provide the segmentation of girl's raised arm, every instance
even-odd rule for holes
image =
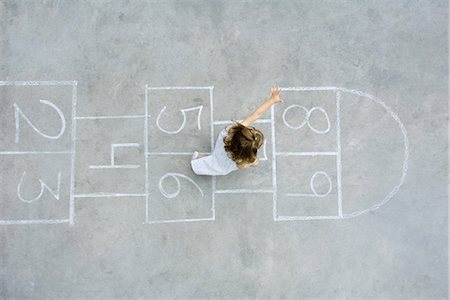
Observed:
[[[271,106],[275,104],[284,101],[280,98],[280,94],[281,90],[278,86],[271,88],[271,97],[269,98],[262,104],[251,114],[247,117],[245,118],[241,124],[245,126],[250,126],[268,110]]]

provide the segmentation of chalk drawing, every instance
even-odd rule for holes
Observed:
[[[272,157],[267,156],[267,139],[261,149],[261,160],[271,160],[272,186],[268,188],[252,189],[216,189],[216,176],[211,176],[212,197],[211,217],[159,220],[149,220],[149,196],[149,175],[150,169],[148,157],[161,155],[172,156],[192,155],[191,151],[167,152],[149,152],[149,143],[148,139],[149,127],[149,91],[156,90],[208,90],[210,95],[211,152],[214,147],[214,125],[221,125],[232,124],[230,120],[219,121],[213,119],[213,86],[197,87],[182,86],[162,87],[153,87],[145,86],[145,114],[131,115],[105,116],[76,116],[77,81],[0,81],[0,86],[69,85],[73,86],[72,95],[72,126],[71,130],[72,146],[70,151],[0,151],[0,155],[67,155],[71,156],[70,201],[69,218],[65,219],[43,220],[0,220],[0,224],[53,224],[68,223],[73,226],[75,217],[74,204],[74,198],[144,197],[146,209],[145,224],[156,224],[186,222],[215,221],[215,194],[263,193],[272,194],[273,216],[273,221],[326,220],[352,218],[377,209],[388,202],[398,191],[403,184],[408,170],[409,144],[406,129],[397,114],[379,98],[357,90],[329,86],[319,87],[285,87],[280,90],[297,92],[308,91],[334,91],[336,104],[336,148],[329,151],[307,152],[277,152],[275,129],[276,124],[274,107],[271,108],[270,119],[259,119],[254,123],[266,123],[271,125]],[[340,114],[342,92],[360,96],[381,106],[396,122],[402,132],[404,148],[402,174],[398,182],[388,194],[378,203],[366,209],[349,213],[343,213],[342,184],[342,170]],[[144,133],[145,181],[145,193],[120,193],[102,192],[82,194],[75,194],[74,170],[76,150],[75,144],[76,136],[76,120],[129,119],[143,119]],[[321,216],[286,216],[278,215],[277,208],[278,195],[277,176],[277,159],[278,157],[307,156],[313,157],[328,156],[336,156],[336,170],[337,174],[335,190],[337,195],[338,207],[337,215]],[[297,104],[291,104],[282,113],[282,123],[290,129],[298,130],[306,125],[316,134],[323,134],[329,132],[332,126],[330,119],[326,110],[319,106],[315,106],[309,109]],[[62,111],[53,103],[47,100],[40,100],[41,104],[46,105],[53,109],[59,117],[61,125],[58,134],[52,135],[43,132],[35,126],[16,103],[13,103],[16,129],[15,142],[19,143],[21,126],[20,119],[24,120],[32,129],[45,138],[58,139],[64,134],[66,127],[66,119]],[[171,199],[179,196],[182,189],[181,180],[185,180],[199,191],[199,196],[204,197],[204,190],[190,177],[180,173],[169,172],[160,177],[158,186],[161,194],[166,198]],[[292,193],[283,195],[300,197],[305,196],[322,198],[328,196],[332,191],[334,187],[329,175],[324,171],[316,171],[310,179],[310,185],[311,193],[305,194]],[[201,130],[201,116],[203,105],[180,109],[183,119],[180,126],[174,130],[161,127],[161,120],[166,109],[165,105],[157,114],[155,124],[160,131],[173,135],[180,133],[186,126],[188,112],[197,112],[196,127]],[[21,193],[27,172],[23,172],[17,187],[17,194],[20,200],[27,203],[34,202],[41,198],[46,190],[58,200],[60,195],[61,172],[58,173],[58,183],[56,188],[52,189],[40,179],[41,190],[37,196],[30,198],[23,197]],[[139,143],[122,143],[120,144],[111,144],[111,163],[107,165],[90,165],[90,169],[132,168],[137,169],[140,165],[117,165],[115,161],[115,149],[122,147],[139,147]],[[316,128],[310,122],[311,117],[314,112],[320,113],[325,119],[327,126],[323,128]],[[302,119],[297,125],[293,120],[288,120],[287,113],[290,111],[294,112],[299,111]],[[328,188],[320,194],[317,190],[317,181],[321,177],[328,183]],[[175,192],[168,192],[165,183],[170,179],[175,181]]]
[[[176,130],[172,130],[174,131],[167,130],[161,127],[160,123],[160,119],[162,115],[166,109],[166,106],[163,107],[159,113],[156,119],[156,124],[159,130],[160,130],[168,134],[176,134],[183,130],[185,128],[186,122],[186,112],[198,110],[197,121],[197,127],[200,131],[201,129],[201,115],[203,107],[201,104],[200,106],[192,107],[193,108],[182,109],[180,110],[183,116],[183,121],[179,128]]]
[[[55,135],[47,135],[37,128],[23,112],[20,108],[16,103],[13,104],[15,115],[15,126],[16,130],[15,135],[15,143],[19,143],[20,129],[20,115],[32,128],[32,129],[42,136],[49,139],[56,139],[60,138],[63,134],[65,130],[66,126],[66,121],[63,112],[53,103],[47,100],[40,100],[40,103],[49,106],[56,111],[61,121],[61,127],[59,133]]]
[[[148,130],[149,126],[147,118],[145,118],[144,131],[145,153],[146,174],[145,175],[145,202],[146,212],[144,224],[158,224],[171,223],[190,222],[211,221],[215,221],[215,187],[216,181],[215,176],[211,176],[211,185],[212,189],[211,196],[211,217],[171,219],[165,220],[150,220],[149,211],[152,209],[150,205],[149,180],[149,174],[150,170],[148,156],[192,156],[193,152],[183,151],[148,152]],[[181,185],[180,178],[189,182],[198,190],[201,197],[205,196],[203,191],[197,183],[189,177],[183,174],[173,172],[169,172],[161,177],[158,185],[160,193],[165,197],[169,199],[177,197],[181,190]],[[145,116],[149,116],[149,103],[150,97],[149,92],[156,90],[204,90],[209,91],[210,119],[211,153],[213,149],[215,140],[214,138],[213,95],[213,91],[214,87],[210,86],[201,87],[185,86],[159,87],[150,87],[146,84],[145,89]],[[161,109],[157,115],[155,122],[157,128],[161,131],[172,135],[180,133],[186,127],[187,117],[187,113],[193,111],[197,111],[197,129],[201,130],[201,114],[203,109],[203,105],[179,109],[184,119],[178,129],[174,130],[169,130],[161,127],[161,118],[166,109],[166,105]],[[175,192],[170,193],[164,187],[164,181],[170,178],[175,181],[176,187]],[[201,153],[207,155],[210,153]]]
[[[42,198],[45,189],[50,192],[56,200],[60,200],[60,194],[61,176],[61,172],[58,172],[57,182],[57,186],[56,191],[55,191],[48,186],[43,180],[39,178],[40,186],[40,193],[35,197],[30,199],[26,199],[22,196],[21,191],[22,184],[24,179],[26,175],[26,171],[25,170],[22,174],[21,178],[19,181],[17,188],[17,194],[19,198],[22,202],[29,203],[31,203]]]
[[[330,130],[331,126],[329,118],[327,113],[323,108],[319,107],[314,107],[309,110],[303,106],[295,104],[288,106],[284,111],[282,115],[282,118],[285,125],[290,128],[296,130],[302,128],[306,123],[310,129],[316,133],[321,134],[326,133]],[[286,115],[289,110],[290,110],[294,108],[300,108],[304,113],[304,118],[302,122],[298,125],[295,126],[290,124],[286,119]],[[324,116],[327,122],[327,126],[326,129],[322,130],[317,129],[312,126],[310,122],[310,118],[312,113],[317,110],[321,112]]]
[[[138,165],[116,165],[115,162],[115,149],[117,148],[134,147],[138,147],[141,145],[137,143],[120,143],[118,144],[111,144],[111,151],[110,158],[111,162],[110,165],[90,165],[89,168],[94,169],[133,169],[141,167]]]
[[[0,81],[0,87],[10,86],[19,88],[29,86],[72,86],[71,94],[72,107],[71,114],[71,143],[70,150],[48,151],[39,151],[35,150],[25,151],[0,151],[0,155],[6,155],[10,156],[19,155],[32,155],[34,159],[42,159],[42,156],[67,155],[70,160],[70,172],[69,207],[68,218],[56,219],[40,219],[18,220],[0,220],[0,225],[18,225],[22,224],[26,225],[37,224],[58,224],[67,223],[70,225],[74,225],[75,212],[74,207],[74,177],[75,163],[76,115],[77,89],[78,81]],[[12,106],[14,110],[15,126],[15,144],[19,143],[21,136],[21,119],[27,123],[34,131],[43,137],[54,140],[58,139],[66,132],[66,123],[67,117],[59,107],[50,101],[40,99],[40,104],[48,106],[55,111],[60,121],[59,133],[53,135],[46,133],[39,129],[26,115],[18,104],[13,102]],[[37,196],[30,198],[24,197],[22,191],[27,174],[24,170],[16,188],[16,193],[19,200],[25,203],[30,203],[40,200],[44,195],[46,190],[57,200],[61,200],[62,196],[60,193],[60,189],[62,177],[62,171],[58,172],[56,188],[52,189],[39,177],[40,191]]]
[[[196,182],[189,177],[185,175],[177,173],[167,173],[160,178],[158,186],[161,193],[164,197],[169,198],[174,198],[178,196],[181,190],[181,184],[179,178],[181,178],[185,179],[195,186],[199,191],[202,197],[204,197],[204,195],[203,191]],[[163,185],[164,180],[168,178],[170,178],[174,179],[177,185],[176,191],[172,193],[168,193],[165,189]]]
[[[321,197],[325,197],[332,192],[332,182],[329,176],[326,172],[322,171],[318,171],[313,174],[313,175],[310,180],[310,187],[312,194],[291,193],[287,193],[283,195],[290,196],[302,196]],[[326,178],[328,183],[328,188],[327,192],[320,194],[317,192],[315,187],[314,182],[318,175],[320,175]]]

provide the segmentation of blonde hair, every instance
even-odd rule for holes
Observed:
[[[227,136],[224,137],[224,146],[228,156],[234,161],[235,161],[238,168],[243,168],[245,165],[250,164],[255,162],[257,158],[257,151],[262,145],[264,141],[264,137],[263,133],[259,130],[253,127],[247,127],[241,124],[242,123],[235,122],[236,124],[229,128]]]

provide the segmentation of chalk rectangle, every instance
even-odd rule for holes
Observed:
[[[53,81],[10,81],[2,81],[0,84],[0,103],[3,107],[0,111],[0,118],[2,121],[2,126],[0,126],[0,151],[35,152],[50,152],[71,151],[73,142],[71,133],[74,121],[72,113],[72,109],[75,105],[76,101],[76,89],[77,83],[74,81],[65,81],[61,82]]]
[[[148,101],[148,137],[149,141],[148,148],[148,152],[191,152],[195,151],[204,152],[211,152],[211,142],[212,102],[213,102],[212,87],[187,87],[159,88],[147,87],[146,94]]]
[[[276,213],[275,220],[305,220],[325,217],[330,218],[339,217],[339,204],[338,199],[339,191],[337,178],[336,161],[336,156],[282,156],[277,158],[277,178]]]
[[[276,148],[278,153],[306,152],[313,153],[328,153],[337,151],[336,128],[336,91],[333,89],[326,89],[325,86],[322,90],[308,89],[303,90],[300,88],[296,89],[292,88],[283,89],[283,95],[284,103],[278,105],[274,107],[275,129],[275,134],[277,138],[277,143]]]
[[[201,220],[213,220],[215,216],[215,210],[212,177],[208,176],[198,176],[193,173],[190,166],[190,157],[182,156],[148,156],[149,173],[148,178],[148,218],[145,223],[189,222],[196,219]]]
[[[3,192],[0,198],[0,225],[23,224],[47,224],[74,223],[74,200],[73,196],[74,182],[74,175],[77,85],[77,81],[0,81],[0,103],[3,107],[0,111],[0,118],[2,122],[0,129],[0,165],[4,171],[0,174]]]
[[[0,174],[0,180],[2,188],[2,193],[0,199],[0,224],[14,224],[13,220],[18,224],[27,224],[49,222],[53,220],[70,219],[72,215],[71,206],[71,159],[70,155],[22,155],[15,157],[0,155],[0,165],[3,171]]]

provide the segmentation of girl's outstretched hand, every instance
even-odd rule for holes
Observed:
[[[277,84],[276,86],[271,88],[271,95],[270,99],[274,104],[277,103],[283,102],[283,101],[280,97],[281,90]]]

